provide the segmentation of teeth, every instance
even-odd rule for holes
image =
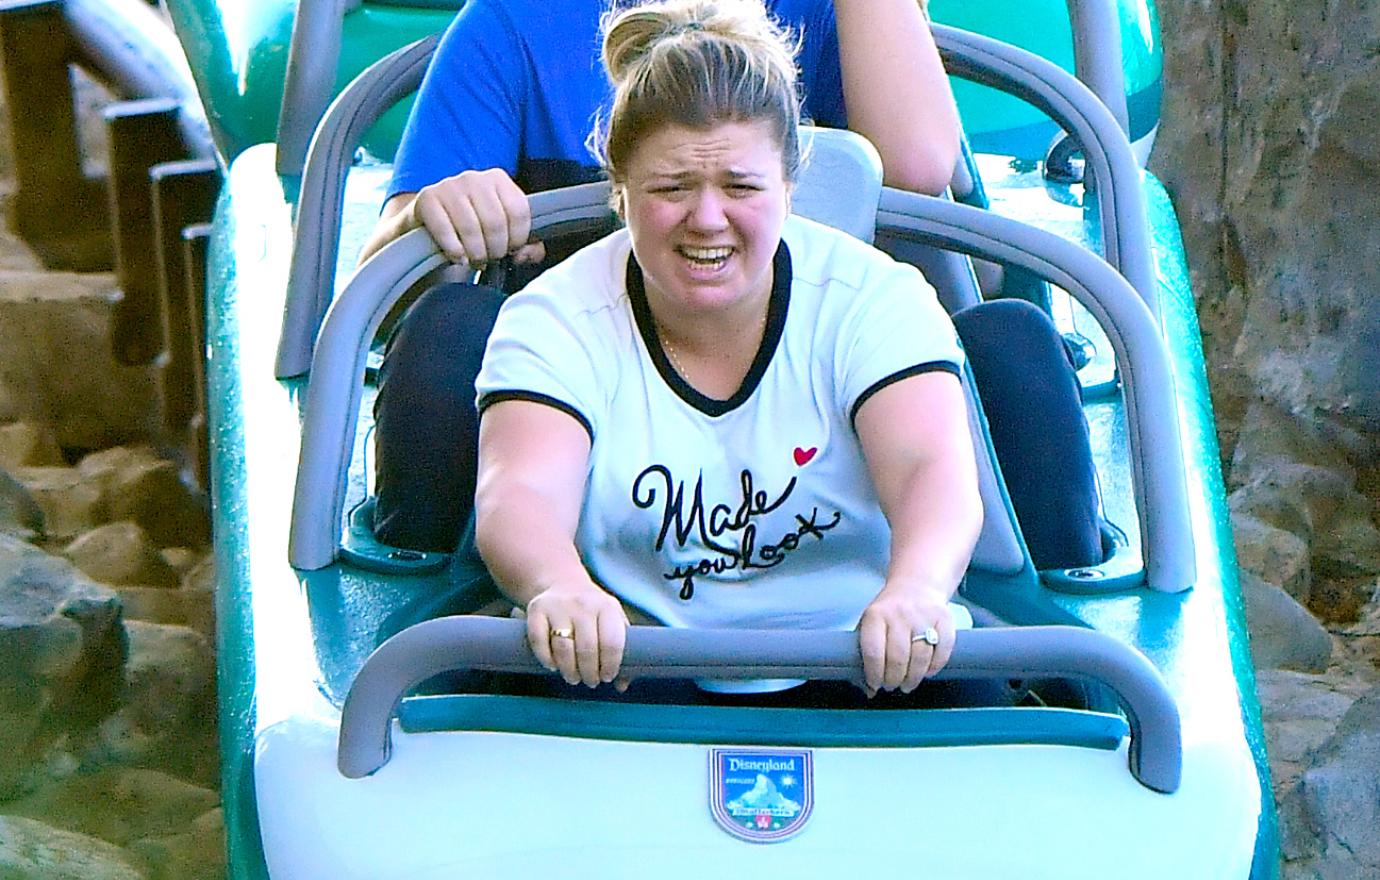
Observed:
[[[682,247],[680,250],[683,255],[694,261],[709,263],[720,262],[727,259],[733,251],[731,247],[702,248]]]

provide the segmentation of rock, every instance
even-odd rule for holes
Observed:
[[[102,526],[85,533],[69,544],[63,552],[78,568],[97,581],[114,585],[176,587],[180,578],[150,543],[142,528],[134,522],[117,522]]]
[[[130,447],[116,447],[87,455],[78,465],[79,473],[102,487],[108,502],[110,519],[135,521],[143,528],[155,545],[162,547],[199,547],[209,543],[209,522],[206,498],[182,480],[174,463],[159,458],[149,447]]]
[[[145,880],[145,874],[137,869],[129,855],[117,847],[95,838],[56,829],[37,821],[16,817],[0,816],[0,877],[22,880]]]
[[[1303,820],[1307,827],[1290,826],[1281,840],[1287,862],[1303,862],[1323,880],[1380,876],[1380,802],[1380,706],[1380,686],[1356,701],[1344,716],[1334,735],[1318,753],[1312,765],[1303,775],[1296,789],[1284,800],[1282,815]]]
[[[207,553],[191,570],[187,572],[183,579],[183,590],[191,592],[203,593],[214,596],[216,589],[216,569],[214,556]]]
[[[184,590],[175,590],[158,587],[118,587],[117,591],[123,604],[125,619],[177,626],[186,626],[211,639],[215,636],[215,620],[214,597],[209,593]]]
[[[0,533],[5,533],[23,540],[31,540],[44,531],[44,522],[43,511],[25,487],[2,469],[0,471]]]
[[[1339,692],[1318,677],[1286,670],[1262,670],[1257,673],[1256,687],[1261,706],[1273,781],[1277,800],[1292,790],[1312,754],[1331,738],[1341,719],[1355,701],[1355,697]]]
[[[122,669],[126,655],[125,630],[121,624],[119,599],[113,592],[90,581],[67,562],[0,533],[0,802],[15,795],[23,784],[27,767],[42,756],[48,745],[67,730],[88,728],[116,707],[123,687]]]
[[[172,835],[185,831],[191,819],[217,807],[220,801],[217,793],[154,770],[134,768],[110,767],[91,772],[74,774],[30,797],[6,805],[6,812],[40,820],[123,847],[140,838]]]
[[[1311,564],[1316,576],[1328,578],[1365,578],[1380,574],[1380,534],[1373,522],[1373,506],[1369,499],[1353,490],[1341,497],[1339,506],[1335,514],[1315,536]]]
[[[1244,571],[1241,575],[1242,591],[1245,601],[1252,657],[1257,668],[1280,668],[1319,673],[1326,671],[1332,654],[1332,638],[1319,622],[1284,590]]]
[[[159,553],[164,562],[180,576],[184,575],[192,569],[200,560],[199,554],[190,548],[182,547],[167,547],[160,550]]]
[[[17,422],[0,426],[0,468],[9,468],[25,466],[64,466],[65,461],[54,435],[50,429],[32,422]]]
[[[43,513],[45,531],[48,536],[56,538],[71,538],[100,524],[108,519],[108,508],[105,495],[97,485],[86,479],[73,467],[16,468],[14,475],[25,487]]]
[[[0,384],[6,387],[21,418],[50,423],[62,448],[99,449],[155,435],[160,425],[155,366],[126,367],[115,362],[110,345],[110,329],[115,299],[114,278],[104,273],[9,272],[0,288],[0,351]]]
[[[126,702],[119,710],[102,720],[90,760],[97,763],[115,761],[136,766],[154,767],[208,786],[214,785],[218,772],[218,751],[216,733],[215,662],[212,645],[206,637],[187,627],[130,621],[125,625],[129,635],[129,658],[126,668]]]
[[[225,832],[223,814],[220,809],[213,809],[199,816],[182,832],[169,836],[145,838],[131,845],[130,851],[145,863],[149,880],[221,880],[226,874]]]
[[[210,541],[209,511],[205,497],[184,482],[173,462],[159,461],[151,464],[138,466],[122,471],[112,487],[110,510],[112,518],[132,520],[139,523],[157,546],[204,546]]]
[[[1322,620],[1329,624],[1348,624],[1358,620],[1367,602],[1371,600],[1375,585],[1374,579],[1367,577],[1347,579],[1321,579],[1315,582],[1307,602],[1309,609]]]
[[[1292,596],[1302,601],[1307,599],[1312,582],[1309,548],[1301,537],[1265,523],[1249,515],[1232,517],[1233,533],[1239,565],[1245,571],[1282,588]]]

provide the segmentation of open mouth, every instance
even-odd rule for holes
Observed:
[[[677,248],[677,252],[691,263],[694,268],[708,270],[715,270],[721,268],[728,260],[734,252],[733,247],[692,247],[682,246]]]

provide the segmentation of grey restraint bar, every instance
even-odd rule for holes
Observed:
[[[1143,655],[1106,634],[1075,627],[1020,627],[959,631],[951,660],[937,678],[1065,677],[1098,682],[1115,693],[1130,726],[1129,770],[1137,780],[1154,790],[1171,794],[1180,785],[1182,744],[1178,708],[1157,670]],[[358,779],[380,770],[390,758],[392,720],[403,697],[412,688],[433,675],[450,670],[483,669],[523,673],[545,673],[527,646],[523,621],[483,617],[445,617],[415,625],[385,641],[364,664],[347,695],[342,712],[337,760],[341,774]],[[751,679],[801,678],[860,681],[861,659],[856,632],[841,631],[741,630],[697,630],[650,627],[629,628],[622,671],[634,678]]]
[[[277,130],[276,169],[280,175],[295,176],[301,174],[312,135],[334,95],[342,44],[343,22],[345,15],[362,5],[362,0],[299,0],[293,24]]]
[[[1160,327],[1142,300],[1121,275],[1095,255],[1056,236],[1014,220],[962,205],[886,188],[878,212],[878,228],[971,256],[1020,266],[1064,289],[1096,317],[1111,343],[1122,378],[1135,502],[1143,539],[1147,586],[1162,592],[1177,592],[1191,587],[1196,577],[1195,547],[1190,516],[1173,375]]]
[[[355,151],[363,136],[383,112],[418,87],[439,37],[431,36],[391,53],[359,75],[333,103],[312,142],[299,193],[283,323],[275,367],[278,379],[303,374],[310,367],[312,346],[323,317],[333,298],[344,204],[345,185]]]
[[[334,293],[344,189],[353,154],[365,132],[388,108],[419,86],[438,38],[432,37],[396,51],[364,71],[339,96],[321,120],[303,174],[295,226],[283,328],[274,371],[282,379],[303,374],[310,367],[312,350],[322,317]],[[1011,92],[1036,105],[1078,138],[1098,187],[1101,228],[1107,260],[1125,274],[1157,315],[1156,289],[1139,170],[1129,143],[1105,105],[1075,78],[1054,65],[1022,49],[937,24],[933,30],[949,71],[956,75]],[[280,130],[279,161],[288,147]]]
[[[363,0],[300,0],[293,28],[278,127],[278,173],[292,177],[302,173],[310,139],[334,91],[340,55],[344,16],[361,5]],[[1076,73],[1109,108],[1124,130],[1128,130],[1118,5],[1114,0],[1068,0]],[[419,0],[411,3],[389,4],[434,8],[461,8],[464,0]]]
[[[1094,184],[1105,259],[1129,280],[1158,318],[1158,290],[1142,185],[1142,174],[1125,133],[1104,104],[1080,82],[1053,63],[999,41],[941,25],[932,26],[948,72],[1020,97],[1047,114],[1081,145]]]
[[[1195,563],[1172,372],[1159,328],[1143,302],[1122,276],[1097,256],[1060,237],[970,206],[883,188],[877,228],[975,256],[1024,267],[1069,291],[1101,322],[1114,349],[1124,384],[1135,501],[1142,530],[1148,586],[1161,591],[1178,591],[1193,585]],[[411,284],[444,260],[425,231],[416,229],[382,249],[362,267],[330,309],[317,345],[307,391],[289,548],[290,564],[304,570],[320,569],[335,562],[341,532],[350,452],[353,448],[367,352],[383,317]],[[608,184],[598,183],[531,196],[535,232],[573,221],[606,221]]]

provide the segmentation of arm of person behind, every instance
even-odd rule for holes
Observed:
[[[536,657],[545,667],[559,671],[568,684],[594,685],[613,681],[620,666],[628,622],[619,601],[592,581],[573,542],[582,505],[590,438],[581,423],[564,411],[529,400],[508,398],[485,408],[480,427],[478,480],[476,494],[476,542],[481,555],[500,589],[518,606],[525,608],[529,643]]]
[[[883,160],[885,184],[922,193],[938,194],[948,186],[959,157],[959,119],[952,92],[921,4],[916,0],[834,0],[844,97],[850,128],[868,138],[877,148]]]
[[[863,614],[859,627],[865,680],[870,691],[898,687],[907,693],[946,663],[954,643],[954,624],[948,605],[967,567],[982,523],[982,507],[964,394],[956,375],[935,370],[904,379],[879,390],[860,407],[855,422],[869,470],[892,531],[890,564],[884,587]],[[914,638],[934,626],[940,641],[933,647]]]

